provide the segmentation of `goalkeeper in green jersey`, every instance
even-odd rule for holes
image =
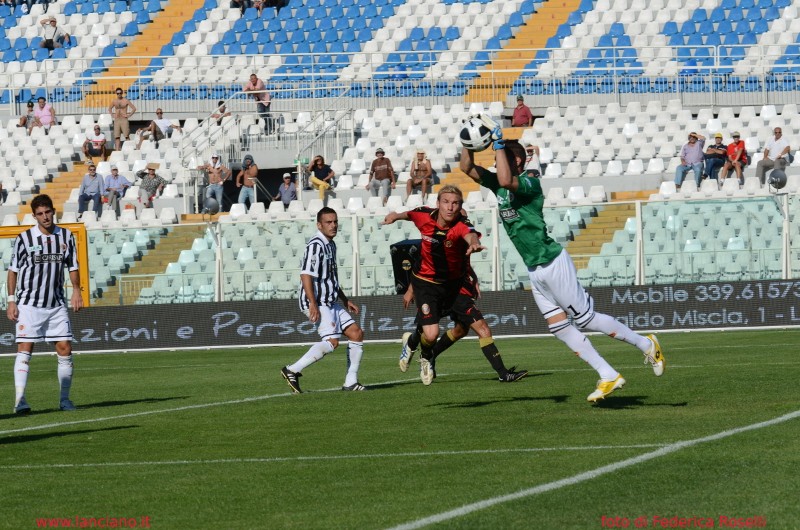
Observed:
[[[545,318],[552,333],[598,372],[600,378],[595,389],[587,398],[589,402],[596,402],[625,385],[625,380],[597,351],[580,330],[597,331],[635,346],[643,352],[646,363],[650,363],[656,376],[662,375],[665,367],[665,359],[655,335],[641,336],[609,315],[595,312],[591,295],[580,285],[572,258],[558,243],[549,237],[543,214],[544,195],[540,181],[524,171],[526,156],[525,149],[516,141],[503,141],[501,129],[488,118],[480,116],[492,131],[493,147],[495,151],[496,174],[475,164],[473,151],[463,148],[459,167],[475,181],[494,192],[497,197],[499,215],[506,232],[527,266],[535,302]]]

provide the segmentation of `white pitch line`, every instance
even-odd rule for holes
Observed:
[[[120,467],[148,466],[204,465],[223,464],[258,463],[275,463],[305,461],[328,461],[358,459],[384,459],[393,458],[457,456],[466,455],[489,454],[528,453],[572,451],[603,451],[608,450],[647,449],[655,447],[662,447],[666,444],[641,444],[637,445],[613,445],[562,447],[487,449],[464,450],[458,451],[440,451],[338,455],[323,455],[284,457],[242,458],[194,460],[140,461],[106,462],[54,464],[33,464],[1,465],[0,469],[7,470],[31,470],[46,469]]]
[[[495,497],[462,506],[458,508],[392,527],[388,530],[411,530],[446,521],[460,517],[507,502],[537,495],[597,478],[603,475],[610,473],[664,456],[688,448],[704,443],[715,441],[749,431],[756,430],[786,422],[800,417],[800,409],[776,418],[694,439],[672,443],[654,451],[607,465],[569,477],[518,491],[513,493]]]

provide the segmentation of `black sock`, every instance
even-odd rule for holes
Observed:
[[[489,362],[493,369],[497,372],[500,377],[504,377],[508,373],[498,349],[494,343],[493,338],[489,337],[490,338],[480,338],[479,342],[482,351],[484,355]]]
[[[417,327],[411,335],[407,343],[408,347],[411,351],[415,351],[420,344],[421,332],[421,328]]]
[[[435,345],[436,340],[432,343],[429,343],[423,335],[420,340],[421,352],[421,357],[429,361],[433,359],[433,354],[432,350]]]
[[[439,338],[432,351],[434,360],[442,353],[450,347],[455,343],[455,341],[452,335],[452,330],[449,330]]]

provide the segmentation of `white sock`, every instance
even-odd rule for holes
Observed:
[[[647,352],[651,345],[651,341],[647,338],[636,333],[627,326],[610,316],[602,313],[595,313],[594,318],[584,327],[589,330],[601,332],[613,338],[633,345],[640,349],[643,353]]]
[[[334,350],[333,346],[327,339],[314,344],[296,363],[286,366],[289,370],[296,373],[301,372],[307,367],[323,358],[327,354]]]
[[[15,406],[24,397],[29,370],[29,363],[32,355],[25,352],[18,352],[16,358],[14,366],[14,379],[16,396],[15,397]]]
[[[563,342],[582,359],[598,372],[601,379],[610,380],[614,379],[619,375],[596,350],[588,339],[576,328],[567,320],[549,326],[550,330],[557,338]]]
[[[62,401],[68,399],[71,387],[73,372],[73,359],[71,354],[67,356],[63,356],[57,355],[58,363],[57,372],[60,388],[60,400]]]
[[[345,386],[350,386],[358,382],[358,372],[363,352],[363,342],[359,342],[349,341],[348,345],[347,360],[347,373],[345,381]]]

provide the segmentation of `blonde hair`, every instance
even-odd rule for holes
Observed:
[[[437,200],[440,199],[443,194],[454,194],[458,196],[463,203],[463,194],[461,190],[457,186],[450,184],[441,187],[437,195]]]

